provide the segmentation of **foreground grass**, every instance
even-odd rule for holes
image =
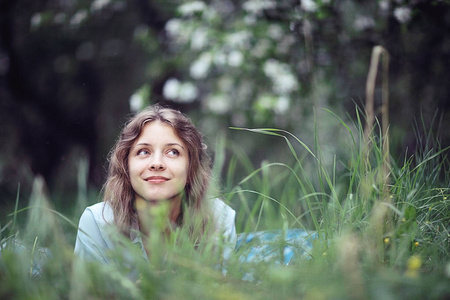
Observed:
[[[187,233],[180,230],[172,241],[155,240],[150,248],[155,250],[149,262],[142,261],[139,253],[124,240],[123,246],[133,255],[125,260],[120,249],[111,254],[115,263],[108,265],[83,262],[73,256],[73,241],[81,208],[87,204],[82,174],[80,180],[79,210],[71,218],[52,210],[42,179],[36,178],[28,209],[11,214],[11,222],[1,226],[0,291],[0,299],[154,299],[290,299],[294,298],[315,299],[447,299],[450,295],[450,258],[449,254],[450,192],[449,163],[445,150],[436,145],[426,144],[423,151],[397,164],[383,149],[384,137],[373,135],[365,140],[360,125],[350,126],[341,121],[341,125],[347,132],[348,142],[344,150],[346,154],[327,164],[317,136],[314,147],[309,147],[290,133],[273,129],[239,129],[249,131],[249,139],[254,134],[265,134],[285,141],[293,158],[287,162],[267,162],[256,169],[237,147],[232,149],[233,154],[224,173],[226,190],[222,197],[238,211],[237,224],[238,232],[252,232],[262,230],[280,230],[282,235],[292,228],[299,228],[318,233],[312,248],[296,247],[307,251],[286,265],[280,263],[283,257],[284,241],[275,241],[273,246],[281,251],[266,261],[242,262],[248,247],[242,246],[227,262],[223,262],[214,247],[205,239],[198,248],[187,242]],[[235,183],[233,174],[241,167],[249,175]],[[27,214],[26,226],[17,226],[16,215]],[[223,149],[219,146],[215,157],[224,157]],[[221,169],[221,158],[214,167],[218,173]]]

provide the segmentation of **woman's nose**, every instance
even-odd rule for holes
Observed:
[[[153,163],[150,165],[150,169],[153,170],[163,170],[164,168],[163,164],[159,163]]]
[[[165,168],[165,166],[161,158],[157,155],[155,155],[152,161],[151,161],[149,165],[149,169],[154,171],[155,170],[164,170]]]

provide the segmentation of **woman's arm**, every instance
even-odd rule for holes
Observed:
[[[102,231],[105,224],[99,224],[95,217],[91,207],[87,207],[80,218],[77,236],[75,246],[74,253],[81,258],[92,261],[98,261],[108,263],[108,259],[104,256],[105,252],[109,248],[104,238]]]
[[[236,213],[232,208],[219,199],[214,199],[212,205],[213,217],[216,223],[217,228],[218,236],[223,242],[223,257],[225,260],[229,258],[234,250],[236,243],[237,236],[236,235],[235,219]]]

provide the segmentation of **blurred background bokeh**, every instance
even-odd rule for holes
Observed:
[[[356,107],[363,107],[367,76],[373,46],[382,45],[390,53],[389,78],[391,154],[398,161],[414,153],[428,134],[445,147],[450,145],[450,6],[447,0],[224,0],[198,1],[151,0],[0,0],[0,219],[13,210],[20,182],[20,199],[26,206],[34,177],[42,175],[58,208],[69,207],[75,201],[80,185],[80,169],[86,168],[87,188],[96,196],[104,180],[107,155],[127,117],[148,104],[161,103],[179,109],[190,116],[203,132],[213,154],[217,136],[225,137],[228,143],[235,143],[249,156],[256,166],[266,160],[283,160],[286,147],[282,140],[233,130],[228,127],[278,128],[290,131],[312,148],[317,135],[322,143],[321,149],[332,157],[341,150],[340,125],[323,107],[348,120],[356,119]],[[380,107],[381,87],[375,93],[376,106]],[[235,174],[239,178],[246,174]]]

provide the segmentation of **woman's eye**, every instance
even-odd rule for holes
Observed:
[[[137,154],[138,155],[149,155],[150,153],[149,151],[145,149],[142,149],[138,151]]]
[[[180,154],[178,150],[174,149],[172,149],[168,151],[168,155],[171,156],[178,156]]]

